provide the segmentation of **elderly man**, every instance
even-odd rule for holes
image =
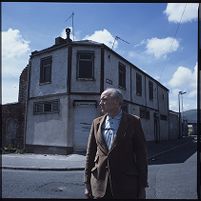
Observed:
[[[121,106],[123,102],[123,97],[121,91],[113,88],[107,89],[101,94],[100,103],[101,110],[104,115],[93,120],[89,136],[86,156],[85,179],[85,194],[88,198],[101,199],[132,198],[130,199],[145,198],[145,187],[148,187],[147,178],[147,152],[145,139],[141,124],[139,117],[126,113],[121,110]]]

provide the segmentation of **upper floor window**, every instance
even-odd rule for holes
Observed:
[[[167,120],[167,115],[160,114],[160,119],[163,120]]]
[[[149,81],[149,99],[152,100],[153,100],[153,82]]]
[[[77,57],[77,78],[80,79],[93,80],[94,78],[94,52],[78,52]]]
[[[138,96],[142,96],[142,76],[140,74],[136,73],[136,95]]]
[[[149,113],[148,109],[141,107],[140,110],[140,117],[146,119],[150,119],[150,111]]]
[[[126,87],[126,66],[119,62],[119,86],[125,89]]]
[[[34,104],[34,108],[33,110],[34,114],[40,114],[51,113],[55,113],[59,112],[59,100],[53,100],[51,101],[35,102]]]
[[[52,57],[50,56],[51,57],[42,58],[40,64],[40,83],[49,83],[51,82],[52,66]]]

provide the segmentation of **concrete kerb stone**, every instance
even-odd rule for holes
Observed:
[[[31,167],[12,167],[4,166],[6,167],[2,167],[2,169],[6,169],[21,170],[34,170],[38,171],[36,170],[43,171],[81,171],[85,169],[83,168],[47,168]]]

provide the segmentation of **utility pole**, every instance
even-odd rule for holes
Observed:
[[[181,123],[181,118],[180,103],[180,96],[181,96],[187,92],[183,91],[179,91],[178,93],[178,97],[179,111],[179,137],[177,138],[181,138],[183,131],[183,129],[182,129],[181,130],[181,126],[182,124],[183,126],[182,121]],[[182,111],[183,109],[183,96],[182,98]],[[182,128],[184,127],[182,126]]]
[[[179,112],[179,134],[178,138],[180,139],[181,135],[181,119],[180,106],[180,91],[178,94],[178,98]]]

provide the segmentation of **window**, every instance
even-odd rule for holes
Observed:
[[[128,104],[124,102],[125,103],[123,103],[121,108],[123,109],[121,110],[128,113]]]
[[[162,120],[167,120],[167,116],[166,115],[162,115],[161,113],[160,118]]]
[[[94,80],[94,53],[92,52],[78,52],[77,57],[77,78],[79,79]]]
[[[51,77],[52,61],[52,57],[47,57],[42,59],[41,58],[40,69],[40,83],[50,83],[51,81]]]
[[[149,81],[149,99],[152,100],[153,100],[153,82]]]
[[[119,86],[125,89],[126,87],[126,66],[121,63],[119,63]]]
[[[59,100],[52,100],[52,101],[36,102],[34,104],[34,112],[32,113],[37,114],[42,114],[51,113],[55,113],[59,112]]]
[[[138,96],[142,96],[142,76],[140,74],[136,73],[136,95]]]
[[[140,117],[146,119],[150,119],[150,112],[145,108],[140,108]]]

